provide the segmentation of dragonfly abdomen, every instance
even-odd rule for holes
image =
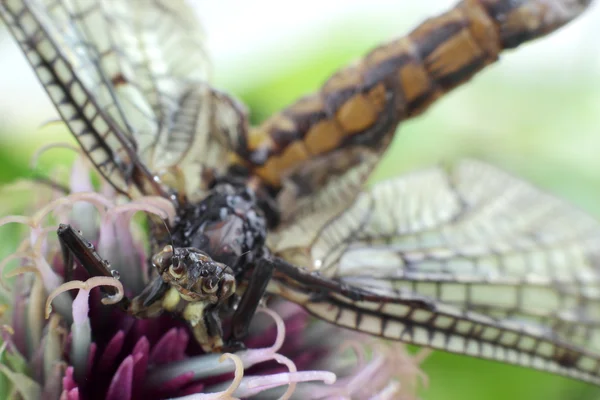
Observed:
[[[448,91],[469,79],[487,65],[497,60],[500,52],[553,31],[578,16],[592,0],[581,0],[577,3],[569,0],[464,0],[445,13],[427,20],[406,36],[376,48],[359,61],[339,71],[327,80],[319,92],[301,99],[252,130],[238,150],[237,162],[242,163],[271,186],[279,188],[282,180],[313,159],[326,157],[337,150],[366,146],[380,152],[388,144],[399,122],[424,112],[431,103]]]

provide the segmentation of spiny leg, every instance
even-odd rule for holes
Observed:
[[[310,287],[313,289],[322,291],[327,293],[331,292],[338,293],[352,300],[357,301],[363,300],[365,296],[371,295],[359,288],[351,286],[337,280],[325,277],[316,271],[310,272],[302,268],[289,263],[281,258],[273,258],[272,262],[276,271],[281,272],[283,276]]]
[[[111,269],[110,264],[99,255],[95,249],[94,245],[83,237],[80,232],[74,229],[69,225],[60,223],[57,233],[61,247],[64,264],[66,281],[72,281],[74,265],[74,258],[76,258],[85,269],[91,277],[101,276],[117,278],[119,277],[118,271]],[[102,286],[101,290],[109,296],[113,296],[117,294],[117,289],[111,286]],[[117,305],[125,310],[129,307],[130,301],[125,295],[122,300]]]
[[[74,261],[73,256],[77,259],[86,270],[91,277],[100,276],[113,277],[118,279],[118,271],[111,269],[109,263],[98,254],[94,247],[94,245],[84,238],[79,231],[73,229],[70,225],[60,224],[57,233],[61,247],[65,268],[65,277],[66,281],[72,280]],[[163,312],[162,301],[169,287],[159,275],[143,289],[144,290],[131,300],[125,296],[117,305],[126,312],[138,318],[146,318],[155,317],[159,315]],[[117,294],[117,290],[111,286],[102,286],[101,290],[109,296],[113,296]]]

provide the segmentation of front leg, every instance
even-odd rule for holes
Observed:
[[[74,256],[91,277],[101,276],[119,279],[118,271],[111,269],[109,262],[101,257],[95,249],[94,245],[83,237],[80,232],[65,224],[60,224],[57,233],[62,252],[65,271],[65,277],[66,281],[72,280],[74,265]],[[101,290],[109,296],[113,296],[117,294],[116,288],[109,286],[102,286]],[[117,305],[124,309],[128,308],[130,301],[125,295]]]
[[[267,286],[273,275],[274,266],[270,259],[259,259],[253,271],[246,290],[242,296],[237,308],[234,313],[231,324],[231,335],[227,343],[228,350],[239,350],[244,348],[242,341],[247,335],[251,321],[262,298],[266,291]]]
[[[164,282],[161,276],[157,276],[154,280],[145,287],[140,294],[133,298],[127,310],[128,313],[138,318],[149,318],[156,317],[162,314],[165,309],[166,295],[170,287],[167,283]]]
[[[57,233],[61,247],[64,264],[66,281],[72,280],[74,264],[74,258],[76,258],[91,277],[100,276],[111,277],[118,279],[118,271],[111,269],[109,262],[101,257],[95,249],[94,245],[84,238],[80,232],[65,224],[60,224]],[[157,316],[162,313],[162,299],[166,293],[169,287],[159,276],[152,282],[137,296],[131,301],[125,295],[117,305],[126,312],[138,318],[145,318]],[[109,296],[113,296],[117,294],[116,288],[110,286],[102,286],[101,290]]]
[[[189,303],[185,308],[182,314],[183,317],[190,325],[195,338],[205,352],[209,353],[218,352],[223,352],[226,347],[229,351],[229,346],[224,346],[222,324],[218,314],[219,308],[212,304],[206,304],[205,302],[199,301],[200,302]]]

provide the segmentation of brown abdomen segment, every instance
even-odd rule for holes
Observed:
[[[499,52],[553,31],[578,16],[592,0],[463,0],[448,12],[427,20],[406,36],[374,49],[359,61],[337,72],[323,86],[319,92],[303,98],[251,130],[237,151],[235,162],[243,165],[273,188],[279,187],[284,179],[313,159],[326,157],[333,152],[362,146],[380,151],[388,144],[400,121],[422,113],[437,98],[470,78],[485,66],[497,60]]]

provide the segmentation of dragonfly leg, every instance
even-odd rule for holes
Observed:
[[[323,276],[317,271],[311,272],[297,266],[293,265],[282,259],[274,257],[273,261],[275,270],[281,272],[284,276],[292,279],[297,282],[305,285],[313,289],[326,293],[333,292],[338,293],[354,301],[359,301],[364,299],[369,293],[340,281],[335,279],[331,279]]]
[[[74,262],[74,258],[78,260],[91,277],[101,276],[118,278],[118,272],[110,268],[110,264],[97,253],[93,244],[84,238],[81,233],[69,225],[64,224],[60,224],[57,233],[61,248],[64,264],[66,281],[72,280],[73,276]],[[102,286],[101,290],[109,296],[113,296],[117,294],[117,289],[111,286]],[[116,304],[123,309],[127,309],[130,303],[128,298],[125,295],[122,300]]]
[[[273,274],[274,269],[274,265],[272,261],[267,259],[260,259],[255,266],[246,290],[242,296],[237,308],[234,313],[231,324],[231,335],[228,341],[227,347],[234,349],[243,349],[242,340],[247,336],[249,327],[252,319],[261,300],[266,291],[267,286]]]
[[[223,342],[223,333],[221,320],[218,314],[218,307],[212,307],[209,309],[207,308],[203,317],[203,322],[192,326],[192,330],[196,338],[201,345],[204,351],[209,352],[232,352],[243,349],[245,347],[239,343],[225,344]]]
[[[163,301],[170,287],[166,282],[165,283],[160,275],[153,279],[137,296],[132,299],[127,310],[128,313],[138,318],[150,318],[159,316],[165,311]]]

